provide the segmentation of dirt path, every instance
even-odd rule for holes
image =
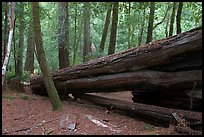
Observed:
[[[53,112],[51,108],[52,108],[49,98],[41,96],[33,95],[28,89],[25,93],[21,93],[14,91],[10,91],[8,90],[3,92],[2,96],[2,133],[4,134],[15,135],[19,134],[28,135],[30,134],[35,135],[49,134],[68,135],[125,135],[163,135],[176,134],[172,128],[168,128],[156,127],[142,121],[138,119],[134,119],[130,117],[116,113],[112,111],[107,111],[105,108],[97,106],[85,101],[81,100],[77,102],[71,99],[62,101],[63,105],[62,110]],[[100,95],[104,96],[113,97],[119,99],[119,98],[131,101],[131,92],[122,92],[120,93],[110,93],[112,94],[104,93]]]

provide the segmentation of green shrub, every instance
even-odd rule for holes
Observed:
[[[13,78],[17,76],[15,76],[15,71],[13,70],[11,71],[7,71],[6,74],[6,80],[9,81]]]

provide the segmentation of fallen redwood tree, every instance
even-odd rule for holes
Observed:
[[[200,27],[165,39],[164,39],[140,46],[136,48],[130,49],[126,51],[118,53],[104,57],[90,61],[84,63],[79,65],[58,70],[52,74],[52,79],[53,77],[54,82],[61,82],[69,80],[78,78],[98,76],[106,74],[112,74],[130,71],[135,71],[163,65],[173,64],[180,61],[179,59],[183,57],[185,61],[186,54],[194,53],[197,52],[202,54],[201,49],[202,51],[202,28]],[[37,84],[41,84],[41,86],[44,86],[43,80],[42,76],[32,76],[30,79],[31,86]],[[203,68],[199,63],[193,67]]]
[[[156,95],[164,91],[175,93],[169,97],[176,100],[181,100],[188,105],[191,100],[188,94],[190,94],[192,90],[198,91],[202,91],[202,28],[200,27],[165,39],[164,39],[122,52],[97,59],[75,66],[62,69],[53,73],[52,76],[59,95],[63,96],[68,93],[77,94],[95,92],[108,92],[126,90],[139,90],[145,92],[154,91]],[[34,94],[46,94],[46,90],[43,81],[42,76],[32,76],[30,79],[30,86]],[[202,93],[196,103],[198,108],[202,102]],[[137,102],[137,95],[133,93],[133,100]],[[179,95],[181,93],[186,95],[181,98]],[[193,88],[195,81],[197,84],[194,90]],[[172,102],[169,98],[168,102]]]
[[[203,126],[199,124],[202,123],[202,112],[184,111],[185,110],[170,109],[162,107],[160,107],[152,105],[148,105],[137,103],[127,102],[127,101],[109,98],[93,95],[88,94],[84,94],[78,97],[81,99],[84,99],[90,101],[95,104],[99,105],[104,106],[107,108],[111,108],[112,110],[117,109],[117,110],[121,110],[127,114],[134,117],[139,118],[148,122],[155,125],[163,126],[167,127],[170,125],[178,125],[185,126],[183,125],[190,127],[195,126],[196,123],[198,123],[197,126]],[[197,127],[197,131],[201,129]]]

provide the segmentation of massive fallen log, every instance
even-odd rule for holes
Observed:
[[[171,124],[179,124],[174,120],[173,113],[177,115],[183,119],[185,119],[186,123],[189,123],[189,126],[193,125],[196,123],[202,122],[202,112],[184,111],[183,110],[169,109],[152,105],[148,105],[137,103],[133,103],[121,100],[108,98],[88,94],[84,94],[79,97],[80,99],[84,99],[90,101],[95,104],[104,106],[109,108],[121,110],[132,116],[136,116],[143,119],[144,120],[146,120],[152,124],[166,126],[168,127]]]
[[[202,52],[200,52],[202,49],[202,29],[201,27],[178,35],[150,43],[140,47],[127,50],[123,52],[111,55],[90,61],[87,62],[80,65],[75,66],[66,68],[53,73],[52,76],[53,79],[56,84],[59,83],[74,79],[94,77],[104,75],[120,73],[125,72],[136,71],[144,69],[148,69],[150,68],[154,70],[154,66],[156,70],[163,68],[163,70],[171,71],[171,70],[175,71],[179,68],[181,71],[183,67],[184,71],[186,63],[182,64],[178,63],[182,61],[188,61],[188,56],[186,59],[186,55],[193,54],[190,56],[195,56],[200,59],[195,62],[191,60],[195,64],[189,63],[193,65],[186,65],[190,68],[198,69],[202,68],[202,61],[199,56],[202,56]],[[34,76],[36,77],[31,77],[30,81],[32,90],[36,90],[32,87],[36,87],[38,85],[43,89],[44,85],[43,81],[42,76]],[[176,69],[174,68],[170,70],[166,69],[168,68],[169,63],[175,66],[180,66]],[[166,65],[167,67],[162,67]],[[197,55],[198,52],[198,57]]]
[[[183,90],[190,89],[190,90],[194,87],[194,82],[196,82],[196,88],[201,88],[202,86],[202,70],[181,71],[177,72],[163,72],[147,70],[138,70],[140,71],[132,72],[128,72],[109,75],[98,76],[98,77],[83,78],[68,80],[64,82],[58,82],[54,85],[57,87],[58,91],[59,94],[64,92],[69,93],[80,93],[101,92],[118,91],[133,90],[137,89],[138,90],[147,90],[152,91],[150,90],[163,91],[167,91],[172,92],[172,90],[176,90],[179,92]],[[46,89],[42,87],[42,84],[34,84],[36,85],[32,85],[33,93],[38,94],[42,93],[42,94],[46,93]]]

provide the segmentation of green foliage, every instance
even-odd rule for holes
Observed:
[[[9,71],[7,71],[6,76],[6,80],[9,81],[13,78],[19,79],[15,74],[15,71],[13,70]],[[24,71],[21,78],[20,79],[20,80],[24,82],[29,80],[30,72],[28,71]]]
[[[6,80],[9,81],[13,78],[16,77],[15,72],[15,70],[10,70],[12,71],[7,71],[6,76]]]
[[[145,124],[144,123],[143,128],[149,130],[154,130],[154,126],[149,124]]]
[[[9,101],[15,99],[15,97],[11,95],[6,95],[8,96],[4,96],[4,99],[5,97],[7,101]]]
[[[150,5],[149,2],[131,2],[130,18],[128,13],[129,11],[129,2],[119,2],[119,14],[116,43],[116,53],[122,51],[127,50],[128,46],[128,27],[130,24],[131,40],[131,47],[138,45],[138,36],[141,30],[142,20],[145,19],[144,30],[141,44],[145,44],[147,32],[148,19],[149,15],[149,9]],[[46,53],[46,57],[48,65],[51,71],[58,70],[58,17],[58,2],[40,2],[40,14],[41,28],[43,36],[43,45]],[[78,40],[79,33],[82,32],[81,36],[76,57],[76,63],[74,64],[79,64],[83,62],[83,44],[84,40],[83,31],[83,25],[80,27],[83,22],[83,2],[69,2],[69,36],[70,56],[70,60],[71,64],[73,63],[74,41],[75,36],[74,31],[75,27],[74,24],[75,12],[77,8],[76,25],[77,33],[76,35]],[[106,15],[107,10],[109,6],[110,2],[90,2],[90,6],[91,14],[90,21],[92,41],[98,50],[100,44],[104,26]],[[183,6],[181,18],[181,28],[182,32],[189,30],[196,27],[201,26],[202,20],[202,2],[183,2]],[[165,32],[165,27],[168,20],[171,14],[172,6],[172,2],[155,2],[155,11],[154,26],[162,20],[169,4],[170,9],[165,20],[160,24],[153,30],[153,41],[161,39],[166,37]],[[15,68],[14,55],[14,42],[15,44],[15,51],[18,51],[19,39],[19,15],[20,13],[19,2],[16,3],[15,14],[16,19],[15,22],[15,33],[12,42],[12,49],[9,62],[8,68],[12,68],[7,73],[7,81],[15,77],[14,68]],[[32,18],[31,9],[31,2],[25,2],[25,13],[24,17],[25,27],[25,36],[24,43],[25,41],[24,58],[24,63],[26,58],[27,39],[29,22]],[[111,21],[110,21],[107,38],[106,39],[104,53],[101,53],[98,51],[87,56],[87,58],[92,59],[98,58],[107,55],[108,48],[109,44],[110,36]],[[2,4],[2,38],[4,37],[3,34],[4,27],[5,1]],[[34,67],[35,70],[40,70],[36,57]],[[28,74],[26,71],[22,79],[27,80],[28,78]],[[176,20],[174,26],[174,36],[176,33]],[[145,9],[145,17],[142,16]],[[111,17],[112,19],[112,12]],[[3,55],[3,49],[2,52]]]
[[[23,94],[22,95],[21,93],[20,98],[24,100],[28,100],[29,98],[27,95]]]
[[[100,58],[107,55],[103,52],[97,51],[95,52],[91,52],[85,57],[89,60],[92,60],[98,58]]]

